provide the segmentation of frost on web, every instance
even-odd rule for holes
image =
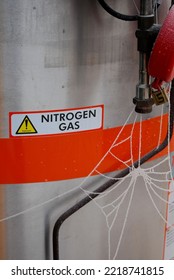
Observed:
[[[163,105],[161,111],[161,116],[148,121],[148,128],[147,125],[147,121],[142,121],[142,115],[136,113],[132,111],[125,123],[120,130],[112,144],[102,159],[89,175],[96,175],[96,174],[109,180],[111,179],[116,180],[116,183],[109,189],[97,196],[93,201],[103,214],[106,220],[106,225],[108,229],[108,259],[116,259],[121,246],[133,199],[137,189],[140,184],[144,187],[148,195],[149,200],[152,204],[154,209],[166,225],[167,221],[165,215],[159,210],[159,202],[163,204],[163,208],[166,209],[166,206],[170,204],[167,198],[167,194],[169,193],[169,184],[172,183],[172,172],[170,156],[170,141],[168,135],[168,144],[165,152],[161,153],[158,159],[153,158],[153,160],[141,166],[141,158],[150,151],[156,148],[158,148],[163,141],[168,131],[169,121],[168,115],[163,113]],[[108,157],[114,162],[116,166],[120,165],[122,169],[127,168],[129,169],[128,174],[122,178],[113,177],[108,173],[103,171],[103,167],[105,162]],[[117,225],[119,224],[117,237],[114,241],[112,232]],[[81,188],[89,197],[93,192],[88,190],[82,183]],[[124,218],[121,225],[118,217],[120,212],[124,213]],[[134,167],[134,162],[138,162],[138,168]],[[130,125],[129,123],[134,115],[134,121]],[[150,125],[153,121],[156,123],[152,125],[152,129]],[[113,248],[113,244],[115,244],[114,251]]]

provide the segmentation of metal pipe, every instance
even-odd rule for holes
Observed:
[[[153,14],[153,0],[142,0],[144,1],[140,1],[140,15],[149,15]]]
[[[139,59],[139,70],[140,68],[139,77],[139,83],[140,87],[139,90],[137,88],[137,98],[141,99],[146,99],[150,97],[149,78],[149,76],[147,70],[148,59],[146,53],[140,52]],[[140,16],[148,16],[153,14],[153,0],[143,0],[145,1],[140,1]]]
[[[143,1],[140,1],[140,13],[138,21],[138,32],[135,34],[139,34],[137,38],[138,38],[139,63],[139,81],[137,85],[136,86],[136,97],[132,101],[136,104],[135,111],[139,113],[150,113],[152,110],[152,106],[154,102],[150,96],[151,96],[149,81],[148,68],[148,61],[151,49],[149,51],[149,48],[147,34],[152,27],[154,23],[154,19],[153,8],[154,0],[147,0]]]
[[[147,66],[148,62],[147,55],[146,53],[140,52],[139,55],[139,82],[136,87],[136,96],[139,100],[143,100],[151,98],[150,97],[150,91],[149,80],[149,76],[147,70]]]

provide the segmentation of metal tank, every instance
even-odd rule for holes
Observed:
[[[97,188],[111,180],[113,185],[115,176],[135,159],[140,159],[140,153],[145,154],[158,146],[159,130],[162,140],[167,130],[166,115],[162,126],[158,126],[168,109],[168,102],[163,107],[156,107],[148,114],[136,114],[134,110],[135,106],[132,101],[136,94],[136,88],[139,78],[139,56],[135,34],[137,22],[125,22],[111,16],[105,12],[96,0],[0,0],[0,138],[1,160],[0,191],[0,259],[53,259],[53,234],[56,221],[65,212],[87,196],[89,201],[61,224],[59,235],[59,259],[164,259],[165,235],[165,222],[161,216],[166,217],[167,204],[160,200],[155,201],[160,213],[158,213],[147,192],[141,169],[126,178],[122,178],[103,193],[90,202],[90,198]],[[120,12],[127,14],[137,14],[140,7],[140,1],[121,0],[113,1],[107,3]],[[117,214],[116,200],[136,177],[135,191],[127,193]],[[157,20],[161,24],[170,6],[170,1],[163,1],[157,12]],[[153,166],[164,160],[166,152],[144,164],[143,168],[152,172]],[[168,172],[168,163],[164,161],[164,165],[159,165],[159,172]],[[159,187],[167,188],[168,184],[159,176]],[[161,192],[162,199],[167,199],[167,192]],[[122,188],[113,188],[119,183]],[[141,118],[143,123],[142,128],[140,124]]]

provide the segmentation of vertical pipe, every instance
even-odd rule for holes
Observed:
[[[139,82],[136,88],[136,98],[140,101],[148,101],[150,98],[149,76],[147,71],[148,59],[149,53],[139,50],[140,51],[139,56]],[[153,8],[154,0],[141,0],[140,3],[140,14],[138,26],[139,26],[139,30],[144,30],[148,29],[153,22],[151,24],[151,19],[153,16]],[[136,106],[136,112],[142,113],[143,111]],[[150,20],[148,24],[147,23],[148,15]],[[151,112],[145,110],[144,113]],[[138,40],[143,40],[143,38],[142,38]],[[150,108],[149,106],[149,110],[151,110]]]
[[[153,14],[153,0],[141,0],[140,3],[140,15],[149,15]]]

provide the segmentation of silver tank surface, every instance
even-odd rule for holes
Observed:
[[[140,115],[135,114],[132,99],[135,97],[139,74],[139,57],[135,35],[138,23],[120,21],[107,14],[95,0],[0,0],[0,147],[2,155],[1,159],[0,192],[0,259],[53,259],[52,236],[54,225],[59,216],[77,202],[112,177],[132,161],[136,150],[140,149],[140,141],[144,150],[157,146],[155,134],[156,118],[161,119],[161,107],[154,107],[152,113],[142,116],[146,128],[142,132],[145,138],[141,139]],[[121,181],[121,189],[114,189],[90,203],[66,220],[60,230],[60,259],[163,259],[165,222],[157,212],[147,192],[141,170],[136,176],[136,184],[134,194],[131,192],[133,175]],[[115,9],[126,14],[136,14],[139,7],[139,1],[121,0],[107,2]],[[158,11],[158,21],[162,22],[170,6],[170,1],[163,1]],[[131,187],[120,208],[117,215],[116,199],[130,186]],[[161,215],[166,216],[166,202],[155,201]],[[162,155],[143,166],[147,169],[163,160]],[[157,172],[167,172],[168,164],[164,162]],[[120,159],[117,150],[108,149],[117,136],[114,148],[123,153]],[[163,183],[159,182],[158,187],[167,187],[166,181]],[[125,149],[129,151],[130,159],[124,153]],[[163,113],[167,112],[168,106],[164,105]],[[160,193],[165,200],[167,193]],[[136,133],[131,128],[134,122]],[[115,168],[114,162],[117,156],[117,164]],[[161,126],[165,134],[166,127]]]

